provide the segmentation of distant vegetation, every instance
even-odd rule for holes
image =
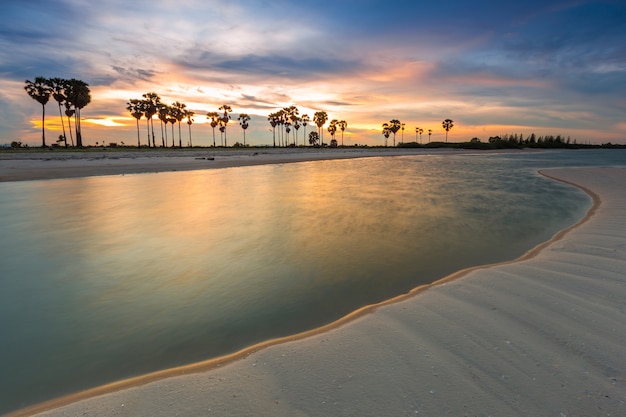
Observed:
[[[423,128],[415,127],[415,141],[405,143],[404,136],[406,124],[395,118],[381,125],[384,138],[384,148],[389,146],[388,139],[393,135],[392,147],[415,148],[511,149],[528,148],[588,148],[598,147],[625,148],[626,145],[615,145],[608,143],[601,145],[577,144],[575,139],[565,138],[560,135],[537,136],[533,133],[527,136],[517,134],[491,137],[485,142],[476,137],[467,142],[448,143],[448,134],[454,125],[454,120],[447,118],[441,124],[446,133],[446,142],[431,142],[432,129],[427,129],[428,141],[425,145],[422,140]],[[62,145],[67,148],[68,144],[62,110],[64,105],[72,147],[82,148],[83,144],[80,120],[80,112],[91,100],[88,84],[80,80],[71,79],[35,77],[34,81],[26,80],[24,87],[29,96],[42,105],[42,147],[47,147],[45,135],[45,107],[51,96],[58,104],[63,133],[52,146],[57,147]],[[332,119],[326,129],[331,136],[329,143],[324,143],[324,126],[328,121],[328,114],[324,111],[316,111],[312,119],[306,114],[300,115],[299,109],[294,105],[281,109],[268,115],[267,119],[272,129],[273,142],[271,146],[290,147],[304,146],[323,147],[344,147],[344,133],[349,124],[344,120]],[[154,115],[160,120],[161,136],[160,147],[183,147],[181,123],[184,119],[188,126],[188,134],[187,147],[193,147],[191,127],[194,122],[195,113],[187,108],[186,104],[177,101],[169,105],[163,102],[158,93],[150,92],[142,95],[141,99],[130,99],[126,104],[126,108],[136,120],[137,134],[137,147],[142,148],[140,129],[140,120],[145,117],[147,133],[146,147],[157,147],[154,129]],[[223,104],[218,110],[206,114],[213,132],[213,147],[217,147],[215,128],[220,132],[219,146],[228,147],[226,131],[233,110],[229,104]],[[241,113],[237,119],[243,131],[243,143],[237,142],[232,147],[250,147],[246,142],[246,132],[251,118],[247,113]],[[111,147],[128,146],[122,142],[120,144],[101,141],[98,145]],[[307,125],[312,122],[317,126],[317,132],[306,133]],[[24,148],[28,146],[19,141],[13,141],[10,148]],[[72,134],[71,121],[74,117],[76,144]],[[300,126],[305,129],[301,141],[298,136]],[[178,145],[174,129],[176,122],[178,126]],[[334,136],[341,130],[341,144]],[[168,123],[171,124],[171,140],[168,136]],[[401,136],[399,143],[396,138],[399,131]]]

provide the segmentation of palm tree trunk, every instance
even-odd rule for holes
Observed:
[[[188,125],[189,131],[189,147],[192,147],[191,129],[191,125]]]
[[[150,128],[149,119],[146,119],[147,127],[147,140],[148,146],[150,149]]]
[[[165,136],[163,136],[163,120],[161,120],[161,146],[162,144],[165,149],[165,143],[167,136],[167,128],[166,126],[165,132]]]
[[[213,138],[213,146],[215,149],[216,145],[215,132],[215,128],[213,127],[212,126]]]
[[[71,122],[71,118],[68,114],[67,119],[68,117],[68,130],[70,134],[71,142],[71,146],[74,147],[74,141],[72,133]]]
[[[42,105],[42,147],[46,147],[45,138],[45,105]]]
[[[179,128],[179,147],[182,148],[182,141],[181,128],[180,121],[178,122]]]
[[[139,123],[139,119],[136,119],[137,128],[137,132],[138,142],[137,147],[140,148],[140,136]]]
[[[62,124],[63,136],[65,148],[67,148],[68,147],[66,138],[66,134],[65,130],[64,123],[62,115],[61,107],[61,103],[59,101],[59,111],[60,117]]]

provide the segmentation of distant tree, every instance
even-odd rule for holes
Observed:
[[[169,106],[164,103],[159,103],[158,108],[158,117],[161,123],[162,143],[162,147],[166,147],[167,141],[167,124],[169,120],[170,110]]]
[[[313,119],[318,128],[318,134],[321,144],[322,147],[323,145],[323,137],[321,133],[323,125],[325,124],[328,119],[328,114],[324,111],[317,111],[314,115]]]
[[[394,136],[393,143],[394,148],[396,145],[396,136],[397,132],[401,129],[402,125],[400,121],[396,119],[392,119],[389,123],[389,130]]]
[[[328,132],[330,133],[332,141],[333,140],[335,139],[334,137],[337,130],[337,126],[338,120],[336,119],[332,119],[328,127]]]
[[[307,113],[301,116],[301,121],[304,128],[303,137],[304,135],[303,142],[306,141],[306,128],[309,122],[310,122],[310,118]],[[305,144],[306,146],[306,143]]]
[[[184,118],[185,118],[186,104],[177,101],[172,104],[172,115],[178,123],[179,131],[179,148],[182,148],[182,144],[181,123]]]
[[[337,140],[333,138],[333,140],[332,138],[330,142],[330,146],[331,148],[335,148],[339,145],[338,144]]]
[[[229,113],[233,111],[232,110],[231,106],[225,104],[218,108],[223,111],[222,123],[223,125],[223,131],[221,127],[220,130],[224,135],[224,142],[225,146],[227,146],[226,129],[228,123],[230,119]]]
[[[191,125],[192,125],[194,121],[193,117],[195,113],[193,111],[189,110],[185,110],[185,116],[187,119],[188,128],[189,136],[189,147],[193,147],[192,143],[191,130]]]
[[[405,123],[401,123],[401,143],[404,143],[403,138],[405,127]]]
[[[245,113],[243,113],[239,115],[238,119],[241,126],[243,130],[243,136],[244,136],[243,145],[245,148],[246,144],[246,131],[249,125],[248,126],[248,122],[251,119],[249,115]]]
[[[64,104],[65,108],[64,114],[66,115],[68,123],[68,130],[70,135],[71,143],[72,147],[74,147],[74,141],[72,132],[71,119],[74,115],[75,114],[75,110],[71,108],[71,104],[67,101],[66,100]]]
[[[34,81],[26,80],[25,82],[26,84],[24,88],[29,96],[38,102],[42,105],[42,147],[46,147],[45,138],[45,106],[49,100],[52,93],[52,89],[50,87],[47,79],[43,77],[36,77]]]
[[[132,99],[127,102],[126,108],[130,113],[136,120],[137,128],[137,137],[138,141],[137,143],[137,147],[140,148],[140,140],[139,125],[139,121],[143,115],[143,108],[141,100],[136,99]]]
[[[210,126],[211,124],[213,135],[213,147],[216,147],[215,132],[215,127],[217,127],[218,123],[219,114],[216,112],[208,112],[206,116],[207,116],[207,119],[211,119]]]
[[[67,81],[61,78],[52,78],[47,80],[49,86],[51,90],[51,94],[54,100],[58,103],[60,119],[61,120],[63,135],[62,140],[66,149],[68,147],[65,129],[61,106],[65,102],[66,98],[64,94],[64,88]]]
[[[446,132],[446,144],[448,141],[448,134],[449,130],[451,130],[453,126],[453,120],[449,119],[445,119],[442,123],[442,125],[444,129]]]
[[[65,87],[66,100],[70,107],[73,107],[75,124],[74,122],[76,141],[76,147],[82,147],[82,136],[81,113],[82,109],[88,105],[91,101],[90,89],[88,84],[81,80],[73,79],[69,79]]]
[[[152,146],[156,148],[155,139],[153,121],[153,117],[158,111],[161,103],[161,99],[157,94],[153,92],[149,92],[142,95],[144,99],[144,112],[146,117],[150,123],[151,130]],[[150,146],[150,137],[147,144]]]
[[[428,129],[429,140],[429,144],[431,141],[432,129]]]
[[[309,133],[309,144],[313,146],[314,146],[318,143],[319,139],[319,135],[317,132],[313,131]]]
[[[344,120],[342,120],[337,123],[337,125],[342,133],[341,145],[343,148],[344,144],[344,140],[343,142],[344,136],[344,132],[348,125],[346,121]]]
[[[276,113],[270,113],[267,118],[272,128],[273,138],[273,147],[276,147],[276,138],[275,129],[278,124],[278,117]]]
[[[388,145],[387,141],[391,133],[390,125],[387,123],[383,123],[382,126],[382,133],[385,138],[385,142],[384,146],[387,147]]]

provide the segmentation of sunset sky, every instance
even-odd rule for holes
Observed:
[[[0,145],[17,139],[32,145],[41,144],[41,105],[26,94],[23,81],[39,76],[83,79],[91,86],[92,102],[82,111],[84,143],[89,145],[99,141],[136,143],[136,122],[125,109],[127,100],[153,90],[167,103],[182,101],[196,114],[192,132],[194,145],[209,145],[213,139],[205,115],[225,103],[233,107],[233,119],[243,112],[253,116],[246,141],[257,146],[273,142],[267,114],[292,104],[311,116],[318,110],[325,110],[331,118],[347,120],[344,144],[383,145],[380,125],[394,118],[406,123],[405,141],[415,140],[415,127],[433,130],[432,141],[446,139],[440,123],[447,118],[455,120],[448,140],[455,142],[510,133],[562,134],[583,143],[626,143],[626,2],[622,0],[593,1],[577,0],[476,1],[268,0],[153,0],[149,1],[11,0],[3,3],[0,19]],[[46,108],[47,142],[54,142],[60,132],[57,103],[52,100]],[[228,126],[229,143],[242,139],[242,130],[234,119]],[[187,125],[182,139],[186,143]]]

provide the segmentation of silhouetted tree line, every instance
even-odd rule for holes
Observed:
[[[46,147],[45,134],[45,107],[51,97],[58,103],[60,119],[62,124],[63,134],[57,142],[62,142],[68,147],[65,129],[65,125],[62,113],[62,106],[64,106],[72,145],[74,147],[74,140],[72,135],[71,118],[74,117],[76,144],[77,147],[82,147],[81,119],[80,114],[81,110],[90,103],[91,99],[89,85],[82,80],[72,79],[35,77],[34,81],[26,80],[24,87],[28,95],[42,105],[42,147]]]

